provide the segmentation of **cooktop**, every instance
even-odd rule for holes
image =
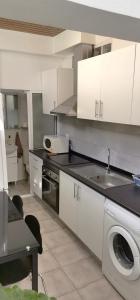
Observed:
[[[91,162],[87,159],[79,156],[73,153],[66,153],[64,154],[60,154],[49,156],[49,158],[50,160],[55,162],[59,164],[64,166],[68,165],[83,164]]]

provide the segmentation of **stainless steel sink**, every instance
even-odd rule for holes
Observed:
[[[110,187],[119,186],[132,183],[132,181],[126,177],[114,172],[107,173],[106,169],[102,167],[95,165],[89,165],[87,166],[82,166],[71,168],[72,171],[94,183],[100,186],[105,189]]]
[[[107,174],[100,175],[96,175],[92,177],[89,177],[88,179],[94,182],[99,185],[100,185],[104,188],[112,187],[115,186],[119,186],[127,184],[131,181],[126,178],[115,173],[105,173]]]

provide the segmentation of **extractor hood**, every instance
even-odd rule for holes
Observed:
[[[69,98],[58,106],[53,110],[50,112],[53,114],[65,115],[70,116],[77,116],[77,97],[78,96],[74,95],[73,96]]]
[[[88,58],[93,56],[94,52],[94,47],[93,45],[85,44],[80,44],[74,48],[73,64],[74,76],[74,95],[66,100],[51,111],[51,114],[59,115],[76,116],[77,116],[77,73],[78,67],[77,69],[78,63],[78,61]]]

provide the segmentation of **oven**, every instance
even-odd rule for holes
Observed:
[[[43,166],[42,173],[42,200],[46,202],[49,205],[58,213],[59,213],[59,174],[56,173],[56,172],[45,166]]]

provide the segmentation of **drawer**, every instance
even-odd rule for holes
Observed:
[[[30,153],[29,157],[30,161],[30,163],[32,166],[41,167],[42,167],[43,162],[44,161],[35,155]]]
[[[8,157],[7,160],[7,164],[17,164],[17,156],[13,157]]]

